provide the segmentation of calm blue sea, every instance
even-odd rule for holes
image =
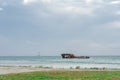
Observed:
[[[90,59],[62,59],[61,56],[0,56],[0,66],[31,66],[35,67],[40,66],[48,67],[59,68],[69,68],[71,67],[76,68],[74,67],[79,66],[83,68],[91,68],[95,67],[102,68],[104,67],[109,68],[120,68],[120,56],[90,56]]]

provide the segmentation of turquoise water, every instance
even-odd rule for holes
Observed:
[[[49,67],[58,68],[67,68],[79,66],[83,68],[91,68],[95,67],[102,68],[104,67],[109,68],[120,68],[120,56],[90,56],[90,59],[62,59],[61,56],[0,56],[0,66],[34,66],[32,67],[41,66]]]

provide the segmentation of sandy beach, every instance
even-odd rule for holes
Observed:
[[[43,68],[32,67],[20,66],[1,66],[0,69],[0,74],[4,74],[17,73],[27,72],[40,71],[53,70],[51,69],[45,68],[47,69]]]
[[[22,66],[0,66],[0,73],[1,75],[4,74],[19,73],[28,72],[41,71],[55,71],[59,70],[64,71],[120,71],[119,69],[104,69],[100,68],[96,69],[83,69],[85,68],[77,69],[71,69],[57,68],[48,68],[40,67],[36,67]]]

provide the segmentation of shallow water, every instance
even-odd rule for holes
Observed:
[[[72,67],[75,68],[76,66],[80,66],[82,68],[92,68],[96,67],[101,68],[105,67],[108,68],[120,68],[120,56],[90,56],[90,59],[62,59],[61,56],[0,56],[0,66],[34,66],[32,67],[39,66],[49,67],[58,68],[68,68]]]

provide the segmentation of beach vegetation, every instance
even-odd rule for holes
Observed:
[[[120,80],[120,71],[69,71],[63,70],[65,71],[60,70],[56,71],[52,70],[53,71],[44,71],[34,72],[24,73],[10,74],[2,75],[0,76],[0,80]]]
[[[76,66],[75,70],[76,69],[80,69],[80,66]]]

